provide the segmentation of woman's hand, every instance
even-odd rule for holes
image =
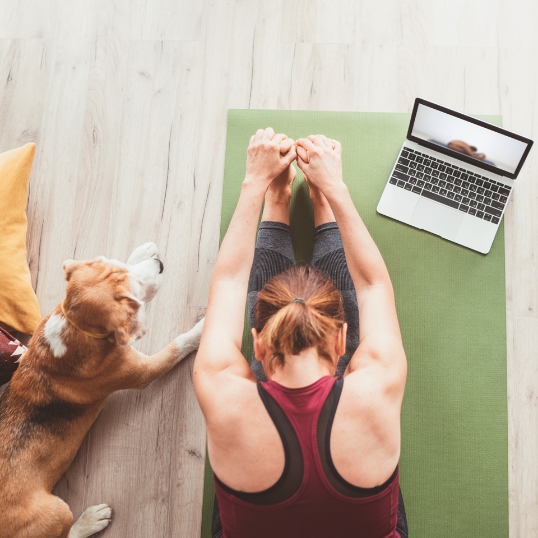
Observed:
[[[323,193],[335,186],[343,182],[342,173],[342,162],[341,160],[342,148],[339,142],[335,140],[329,139],[323,135],[311,135],[306,139],[300,139],[296,141],[297,151],[297,163],[303,172],[309,183],[315,187],[320,189]]]
[[[275,134],[274,130],[269,127],[264,130],[260,129],[251,137],[247,153],[246,176],[244,180],[261,185],[267,188],[272,181],[283,173],[290,165],[296,157],[296,149],[295,142],[283,134]]]

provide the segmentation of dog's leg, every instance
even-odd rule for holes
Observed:
[[[127,388],[134,388],[143,389],[153,381],[168,371],[187,356],[198,348],[205,318],[203,318],[189,331],[179,336],[165,348],[161,351],[153,355],[149,356],[143,354],[132,348],[125,348],[126,355],[125,374],[121,378],[114,382],[112,390],[119,390]]]
[[[111,508],[105,504],[88,507],[71,528],[68,538],[86,538],[102,530],[108,526],[111,520],[112,514]]]
[[[158,256],[158,248],[156,244],[152,242],[148,242],[136,248],[130,256],[126,264],[129,266],[135,265],[141,262],[149,259]]]

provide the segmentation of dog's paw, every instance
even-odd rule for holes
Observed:
[[[148,242],[136,248],[130,256],[127,262],[128,266],[135,265],[141,262],[149,259],[153,257],[158,257],[158,248],[156,244],[152,242]]]
[[[109,525],[112,517],[112,509],[106,504],[101,504],[87,508],[73,526],[69,535],[69,538],[86,538],[96,533],[101,531]]]
[[[196,324],[191,330],[177,337],[175,341],[179,349],[181,360],[189,354],[198,349],[203,328],[205,320],[205,317],[196,323]]]

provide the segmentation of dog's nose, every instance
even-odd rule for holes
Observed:
[[[159,265],[160,268],[159,273],[162,273],[164,269],[164,266],[161,260],[157,259],[155,260],[158,261]]]

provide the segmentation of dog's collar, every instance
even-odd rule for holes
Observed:
[[[64,308],[64,303],[62,302],[60,306],[61,306],[61,310],[64,316],[69,323],[76,329],[86,335],[92,338],[99,339],[103,339],[109,336],[112,333],[92,333],[85,331],[76,325],[67,315]]]

